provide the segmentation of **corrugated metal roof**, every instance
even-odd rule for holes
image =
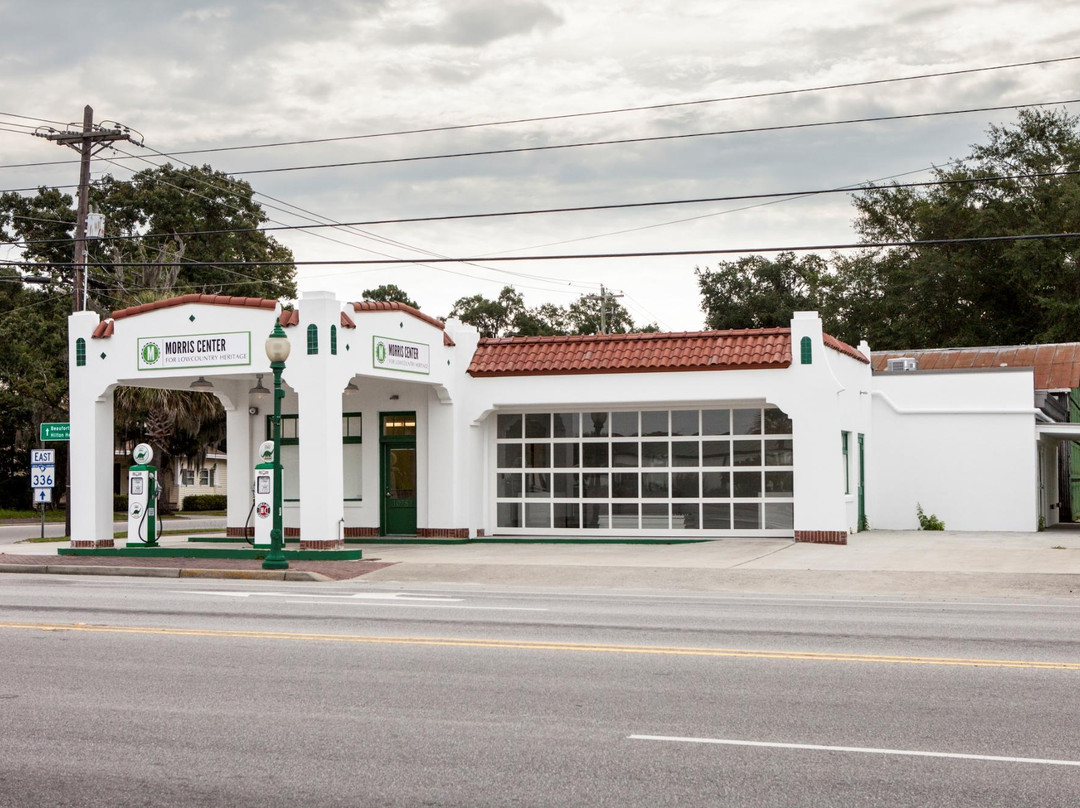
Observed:
[[[1020,367],[1034,368],[1034,388],[1040,390],[1053,390],[1080,388],[1080,343],[1059,343],[1039,345],[1004,346],[872,352],[871,363],[874,371],[886,371],[889,358],[913,357],[917,359],[919,370],[941,370],[975,368]]]

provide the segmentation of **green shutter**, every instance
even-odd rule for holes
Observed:
[[[842,432],[842,449],[844,469],[844,478],[845,494],[850,494],[850,474],[849,451],[849,442],[850,432]]]
[[[310,324],[307,329],[307,355],[314,355],[318,354],[318,330],[316,324]]]

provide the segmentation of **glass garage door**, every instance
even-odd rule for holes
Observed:
[[[502,534],[595,532],[602,535],[659,533],[665,535],[710,532],[792,531],[793,527],[793,441],[791,419],[776,407],[715,409],[552,412],[508,412],[496,414],[496,528]]]

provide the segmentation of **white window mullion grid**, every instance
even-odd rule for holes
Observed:
[[[700,435],[709,428],[701,416],[715,423],[724,410],[645,410],[608,413],[602,437],[553,437],[557,425],[551,413],[501,413],[506,425],[517,429],[507,438],[497,427],[496,515],[498,532],[543,534],[580,530],[605,534],[638,534],[698,531],[711,533],[791,529],[793,516],[792,461],[792,433],[761,434],[779,411],[772,408],[737,408],[725,435]],[[556,414],[563,422],[576,418],[578,435],[595,421],[589,411]],[[617,447],[636,446],[637,465],[615,466]],[[637,496],[618,497],[622,474],[636,477]],[[606,496],[584,496],[594,479],[585,475],[604,475],[597,481],[606,483]],[[576,474],[577,497],[556,496],[569,488],[557,475]],[[665,482],[667,496],[645,497],[646,483]],[[726,465],[705,465],[718,446],[727,448]],[[639,422],[638,434],[611,434],[627,419]],[[685,448],[696,453],[696,464],[674,465]],[[684,482],[697,483],[696,496],[675,497]],[[758,426],[758,434],[731,434],[748,420]],[[726,479],[727,496],[709,496],[709,492]],[[586,465],[599,445],[604,466]],[[668,435],[641,435],[657,424]],[[572,458],[576,446],[576,466],[554,465]],[[671,431],[697,431],[697,435],[670,435]],[[736,465],[740,458],[753,460],[753,465]],[[689,481],[678,477],[683,474],[694,475]]]

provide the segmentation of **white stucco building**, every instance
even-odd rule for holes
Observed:
[[[869,346],[856,349],[824,334],[816,313],[797,313],[788,329],[480,340],[474,329],[452,320],[444,324],[401,303],[343,303],[330,293],[304,293],[293,310],[262,299],[191,295],[114,312],[106,321],[87,311],[70,316],[73,546],[108,546],[112,532],[113,391],[119,384],[188,390],[202,378],[227,409],[228,531],[244,534],[257,445],[268,437],[272,398],[258,393],[272,378],[262,345],[277,319],[285,326],[293,347],[284,374],[283,460],[286,534],[311,549],[337,548],[345,538],[412,536],[423,538],[527,537],[677,539],[731,536],[792,536],[798,540],[843,543],[865,513],[874,527],[914,528],[916,501],[939,514],[950,528],[1034,530],[1039,519],[1036,416],[1030,371],[1008,370],[963,375],[871,373]]]

